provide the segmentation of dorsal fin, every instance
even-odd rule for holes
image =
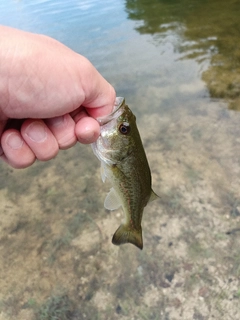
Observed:
[[[153,190],[151,190],[151,194],[148,202],[150,202],[160,198]]]

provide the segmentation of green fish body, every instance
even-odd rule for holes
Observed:
[[[116,245],[127,243],[132,243],[141,249],[143,248],[142,231],[141,222],[144,208],[148,202],[159,197],[152,191],[151,182],[151,173],[136,123],[136,118],[125,102],[124,98],[117,98],[113,112],[108,116],[97,119],[101,126],[100,136],[96,142],[92,144],[93,151],[101,162],[101,171],[103,183],[108,178],[113,185],[105,200],[104,205],[106,209],[113,210],[117,209],[122,206],[125,216],[125,221],[122,223],[113,236],[112,243]]]

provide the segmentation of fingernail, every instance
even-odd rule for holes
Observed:
[[[33,141],[39,143],[45,141],[46,137],[47,137],[47,133],[45,129],[45,125],[40,122],[33,122],[27,127],[25,131],[27,136]]]
[[[18,149],[22,147],[23,143],[23,138],[22,140],[20,136],[19,138],[19,135],[13,132],[8,135],[6,139],[6,143],[10,148],[14,149]]]
[[[49,124],[54,126],[56,127],[61,126],[64,122],[65,118],[64,116],[61,116],[57,117],[51,118],[47,120]]]

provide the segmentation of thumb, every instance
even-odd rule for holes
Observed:
[[[89,103],[84,103],[84,107],[85,107],[89,115],[93,117],[94,118],[101,117],[107,115],[111,113],[115,102],[116,96],[116,94],[114,88],[107,82],[104,86],[104,91],[100,91],[98,96],[96,96],[94,100],[93,100]]]
[[[84,95],[84,100],[82,104],[86,109],[89,115],[95,118],[103,116],[109,114],[112,110],[115,102],[116,96],[115,91],[113,87],[97,70],[91,63],[91,62],[82,56],[78,55],[85,63],[81,63],[81,67],[79,71],[79,75],[81,80],[81,85],[83,89]]]

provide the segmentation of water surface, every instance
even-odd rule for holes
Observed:
[[[38,1],[23,1],[0,2],[0,23],[22,29],[52,36],[88,58],[116,89],[118,95],[123,96],[137,117],[138,125],[152,171],[154,189],[162,198],[146,207],[143,219],[144,248],[142,252],[131,245],[116,247],[111,244],[111,238],[122,219],[122,211],[108,212],[102,206],[109,187],[100,180],[99,163],[88,146],[78,145],[71,149],[60,153],[57,158],[47,163],[35,163],[30,169],[14,170],[1,163],[0,178],[0,319],[52,319],[60,314],[62,319],[171,319],[238,319],[240,292],[239,276],[240,214],[240,157],[239,94],[239,56],[240,4],[232,0],[227,2],[194,0],[176,1],[143,0],[127,1]]]

